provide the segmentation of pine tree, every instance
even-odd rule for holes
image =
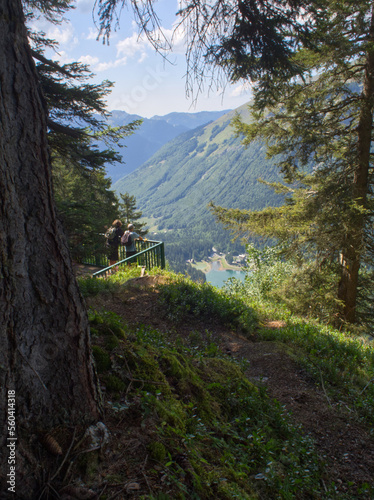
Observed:
[[[140,235],[144,237],[148,231],[145,229],[146,223],[142,223],[138,220],[142,217],[142,211],[137,211],[136,204],[136,198],[128,193],[122,194],[121,192],[120,197],[119,210],[119,217],[126,226],[130,223],[134,225],[135,231]]]
[[[299,189],[294,189],[287,206],[278,210],[266,210],[261,213],[248,215],[247,221],[238,213],[237,221],[252,230],[285,239],[305,251],[314,247],[315,263],[319,262],[321,254],[326,254],[338,269],[339,278],[336,283],[336,299],[341,302],[340,316],[344,322],[355,323],[356,317],[360,266],[371,259],[370,250],[373,244],[372,217],[372,188],[373,184],[371,150],[374,103],[374,22],[373,3],[344,1],[325,4],[308,44],[293,57],[303,71],[299,78],[274,78],[270,83],[259,81],[252,109],[253,123],[245,124],[236,118],[236,132],[244,134],[246,143],[260,137],[268,142],[268,155],[276,158],[286,181],[299,184]],[[269,228],[257,226],[260,220],[269,222]]]
[[[120,162],[122,158],[113,148],[113,144],[119,144],[140,125],[141,119],[121,127],[111,127],[107,125],[108,113],[106,109],[105,97],[110,93],[113,84],[107,80],[97,85],[89,83],[93,76],[88,67],[80,63],[74,63],[61,66],[57,62],[46,59],[43,51],[48,47],[58,48],[55,41],[47,39],[43,33],[36,33],[29,30],[29,38],[32,44],[32,53],[37,62],[37,69],[40,81],[49,108],[48,123],[48,137],[52,158],[52,169],[56,201],[58,210],[68,236],[73,258],[78,260],[87,255],[102,253],[104,244],[102,234],[106,225],[115,218],[118,204],[115,194],[111,189],[111,181],[105,177],[105,166],[110,163]],[[69,2],[57,2],[51,22],[58,23],[61,15],[70,8]],[[31,3],[28,16],[31,20],[36,14],[31,8],[36,2]]]
[[[0,340],[2,347],[0,354],[0,491],[8,493],[7,474],[9,473],[7,447],[8,428],[7,421],[7,403],[9,392],[15,394],[17,421],[17,477],[16,492],[17,498],[34,498],[40,494],[40,458],[35,450],[35,437],[41,429],[46,433],[55,426],[63,425],[66,431],[95,422],[100,418],[100,396],[91,355],[89,325],[84,303],[74,276],[66,240],[57,217],[53,196],[46,116],[47,110],[28,43],[24,17],[20,0],[1,0],[0,5],[0,121],[1,125],[0,144],[0,179],[2,198],[0,225],[0,263],[1,267],[0,322]]]

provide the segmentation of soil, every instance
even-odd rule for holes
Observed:
[[[228,330],[213,318],[209,323],[193,318],[176,329],[175,325],[167,320],[158,302],[158,294],[156,286],[163,278],[144,276],[129,281],[121,294],[90,299],[88,305],[100,310],[101,306],[116,313],[130,323],[147,325],[157,328],[162,331],[186,335],[197,331],[204,332],[208,330],[222,350],[231,356],[250,361],[246,375],[255,383],[264,385],[269,395],[279,401],[286,409],[294,423],[301,424],[304,432],[312,437],[319,455],[326,464],[326,483],[333,481],[336,486],[337,498],[344,496],[348,490],[352,491],[352,485],[373,484],[374,470],[374,439],[367,427],[358,420],[357,416],[340,402],[330,400],[324,389],[324,384],[311,378],[287,351],[285,346],[271,341],[259,341],[255,335],[249,339],[237,332]],[[139,488],[142,483],[146,489],[149,485],[143,469],[131,477],[126,487]],[[133,429],[132,441],[128,447],[135,453],[141,448],[145,431]],[[264,328],[281,329],[285,324],[268,320]],[[119,496],[115,498],[133,498],[127,489],[128,496]],[[371,498],[363,494],[354,498]]]

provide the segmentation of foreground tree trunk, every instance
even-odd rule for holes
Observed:
[[[374,4],[372,1],[372,8],[370,29],[368,35],[368,46],[366,56],[364,78],[358,127],[357,164],[354,174],[352,190],[352,198],[357,206],[355,210],[356,214],[351,223],[351,231],[347,238],[347,244],[341,256],[341,263],[342,269],[338,295],[343,304],[341,316],[344,321],[353,324],[356,320],[356,310],[359,279],[359,272],[364,244],[365,225],[366,221],[365,212],[367,208],[367,198],[369,191],[369,176],[374,106]]]
[[[32,493],[37,486],[32,444],[34,435],[46,432],[58,425],[71,428],[98,419],[98,391],[91,356],[87,315],[72,269],[67,244],[57,221],[52,193],[50,163],[47,144],[46,109],[41,95],[34,65],[28,45],[20,0],[0,0],[0,197],[0,426],[0,483],[1,499],[11,492],[13,498],[35,498]]]

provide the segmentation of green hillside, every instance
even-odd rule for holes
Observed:
[[[129,192],[136,197],[138,207],[148,221],[152,231],[165,233],[160,239],[167,240],[167,259],[174,261],[180,259],[194,258],[198,260],[207,257],[213,245],[222,252],[232,251],[241,252],[243,247],[233,247],[228,233],[222,238],[222,227],[217,225],[207,207],[210,201],[229,208],[256,209],[280,204],[283,199],[258,181],[259,177],[272,182],[279,179],[277,171],[272,161],[265,158],[265,146],[258,142],[245,149],[239,138],[235,137],[233,129],[230,124],[235,111],[231,111],[210,124],[182,134],[166,144],[144,164],[135,171],[113,185],[117,193]],[[243,106],[236,111],[249,116],[247,106]],[[192,235],[194,241],[190,246],[187,235],[190,241]]]

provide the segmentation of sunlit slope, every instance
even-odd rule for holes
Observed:
[[[194,224],[200,225],[211,224],[213,220],[206,205],[211,201],[219,205],[232,208],[258,209],[271,205],[278,205],[282,199],[258,181],[259,177],[271,182],[279,179],[276,169],[271,161],[265,158],[265,146],[257,141],[245,149],[239,138],[235,137],[233,128],[230,124],[235,111],[232,111],[213,122],[207,125],[182,134],[166,144],[148,161],[131,174],[117,182],[114,186],[117,192],[128,192],[136,197],[138,208],[143,212],[143,216],[151,218],[159,228],[177,229],[187,227]],[[247,105],[236,110],[249,119]]]

